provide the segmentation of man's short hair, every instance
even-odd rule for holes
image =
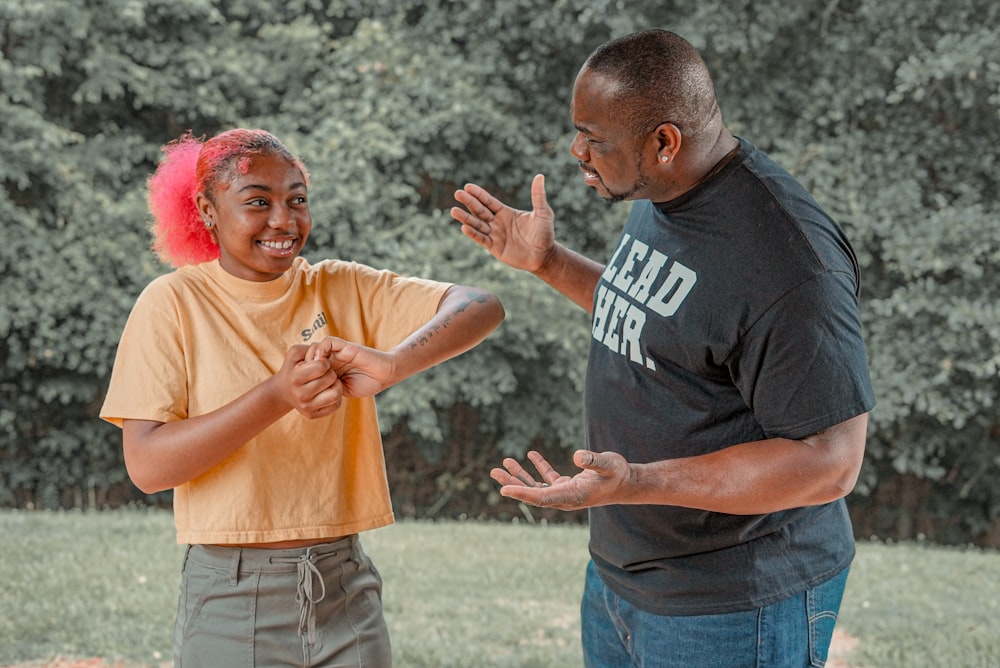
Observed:
[[[706,65],[697,50],[682,37],[666,30],[651,29],[630,34],[603,44],[589,56],[583,67],[609,78],[617,84],[614,95],[614,118],[632,132],[639,134],[650,132],[664,122],[670,122],[679,127],[683,136],[693,140],[713,116],[719,113],[714,85]]]

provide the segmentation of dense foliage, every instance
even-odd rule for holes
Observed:
[[[307,257],[338,256],[434,278],[482,285],[500,294],[510,314],[501,331],[479,349],[384,393],[381,410],[396,504],[403,515],[486,514],[498,500],[484,472],[502,456],[540,447],[563,456],[582,443],[580,393],[588,341],[586,316],[541,284],[495,263],[459,234],[447,214],[454,188],[471,179],[524,206],[531,174],[545,171],[561,239],[597,258],[605,257],[628,206],[606,207],[582,186],[567,149],[572,132],[567,109],[573,76],[588,52],[607,38],[647,26],[668,27],[688,37],[709,61],[729,125],[793,170],[846,227],[864,264],[864,319],[877,397],[863,482],[851,501],[860,531],[903,537],[921,532],[939,540],[1000,543],[1000,421],[994,399],[1000,389],[1000,219],[997,200],[1000,147],[1000,6],[990,0],[699,1],[513,0],[505,3],[377,0],[92,0],[0,2],[0,216],[8,233],[0,249],[0,503],[8,505],[100,505],[138,498],[124,478],[118,432],[96,419],[121,326],[141,286],[164,269],[149,252],[143,184],[159,158],[158,147],[189,129],[205,135],[236,125],[267,127],[305,159],[313,176],[311,199],[316,224]]]

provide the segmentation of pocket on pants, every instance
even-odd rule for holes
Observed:
[[[188,558],[183,566],[176,629],[179,641],[187,637],[193,624],[197,621],[209,595],[217,586],[220,581],[224,580],[227,576],[226,572],[200,564]]]
[[[358,653],[357,665],[368,667],[380,667],[392,665],[390,640],[382,609],[382,579],[379,572],[366,554],[361,549],[343,568],[341,576],[341,587],[344,598],[344,612],[348,621],[353,638],[351,643]]]
[[[347,602],[349,615],[353,604],[358,604],[378,610],[381,615],[381,608],[383,581],[380,574],[369,557],[361,551],[358,556],[346,564],[341,572],[340,585]],[[350,565],[354,566],[353,570]]]
[[[806,600],[808,619],[809,651],[810,667],[823,668],[826,664],[847,578],[848,568],[829,580],[806,592]]]

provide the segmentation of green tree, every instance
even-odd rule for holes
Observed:
[[[0,210],[20,231],[2,250],[4,298],[0,319],[5,338],[0,379],[3,395],[0,496],[7,503],[53,506],[78,503],[86,495],[99,504],[108,488],[124,482],[116,430],[94,420],[123,322],[139,290],[163,268],[149,253],[143,186],[158,159],[157,147],[189,129],[204,135],[232,125],[264,126],[276,132],[307,160],[313,174],[316,229],[309,255],[347,257],[412,273],[493,286],[509,303],[531,302],[543,311],[525,307],[498,340],[383,396],[383,423],[433,463],[466,442],[482,443],[478,461],[492,460],[491,447],[518,454],[528,441],[579,441],[579,407],[565,390],[535,391],[565,379],[578,394],[586,339],[537,326],[546,319],[574,322],[583,333],[585,318],[529,280],[510,277],[461,238],[443,210],[465,176],[510,189],[523,187],[517,163],[545,151],[553,118],[530,134],[507,83],[486,94],[506,58],[522,61],[531,54],[506,54],[503,42],[485,36],[531,6],[507,6],[491,26],[478,25],[476,5],[382,2],[233,2],[106,0],[86,4],[55,0],[0,7],[3,35],[2,88],[4,185]],[[536,383],[541,358],[555,372]]]
[[[285,139],[310,167],[315,228],[307,257],[347,257],[413,274],[482,285],[500,294],[510,314],[499,332],[478,349],[386,392],[379,401],[396,501],[407,514],[505,513],[484,473],[503,456],[539,446],[563,458],[582,443],[580,394],[589,340],[587,316],[533,278],[502,267],[461,237],[448,215],[454,189],[472,180],[525,207],[532,174],[544,171],[561,239],[597,259],[605,258],[627,213],[627,205],[605,207],[583,188],[568,148],[573,133],[567,109],[575,71],[595,44],[635,29],[660,25],[686,35],[706,55],[729,125],[790,168],[844,225],[858,250],[864,269],[863,315],[877,397],[863,482],[852,502],[861,530],[905,537],[919,530],[945,541],[1000,541],[1000,464],[997,457],[1000,329],[997,274],[1000,228],[996,199],[1000,123],[1000,9],[988,0],[750,2],[577,0],[445,1],[267,0],[27,0],[0,6],[0,215],[14,233],[1,245],[0,370],[0,503],[54,506],[104,502],[109,490],[128,497],[117,430],[95,420],[119,333],[138,291],[163,268],[149,252],[143,184],[158,160],[158,146],[188,130],[209,135],[234,124],[266,127]],[[960,514],[965,523],[956,534],[944,520]]]

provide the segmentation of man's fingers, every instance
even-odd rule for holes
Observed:
[[[579,450],[574,453],[574,463],[581,468],[598,469],[608,468],[610,462],[608,457],[602,457],[600,453],[584,450]]]
[[[502,463],[512,479],[509,484],[515,484],[519,483],[525,486],[532,487],[537,485],[535,478],[516,460],[512,458],[505,458]]]
[[[451,216],[462,225],[461,231],[474,240],[482,244],[483,240],[488,240],[492,228],[490,223],[486,222],[464,210],[458,207],[451,208]]]
[[[491,477],[502,485],[518,485],[528,487],[546,487],[568,478],[553,468],[542,455],[534,451],[528,451],[527,456],[534,466],[538,473],[539,480],[522,466],[515,458],[505,458],[502,463],[503,468],[495,468],[491,470]]]
[[[499,484],[504,485],[512,484],[518,481],[510,475],[504,468],[493,468],[490,472],[491,478]]]
[[[467,209],[460,207],[452,207],[449,212],[453,219],[465,226],[477,229],[484,227],[488,227],[488,223],[482,219],[483,215],[478,215],[472,211],[474,205],[466,203]]]
[[[620,476],[628,465],[622,456],[614,452],[596,452],[585,450],[579,450],[574,453],[574,462],[578,467],[591,471],[604,478]]]
[[[464,196],[458,200],[467,206],[473,205],[470,209],[474,214],[478,215],[489,214],[484,216],[487,220],[490,218],[504,207],[503,203],[483,188],[475,184],[465,184],[462,190],[456,194],[456,199],[460,193]]]
[[[533,179],[531,185],[531,197],[533,209],[537,212],[543,210],[548,209],[547,199],[544,186],[545,178],[543,174],[537,174]]]
[[[523,475],[519,476],[513,474],[507,470],[497,467],[490,470],[490,475],[493,480],[505,488],[514,488],[519,489],[549,487],[546,483],[540,483],[534,480],[521,469]]]
[[[502,203],[480,187],[469,184],[463,190],[455,191],[454,198],[466,208],[468,212],[463,212],[461,208],[456,207],[457,211],[452,213],[453,217],[457,213],[464,216],[457,219],[468,224],[466,217],[473,217],[487,223],[492,220],[494,216],[502,207]]]
[[[563,477],[559,472],[555,470],[541,454],[535,451],[529,451],[527,456],[535,467],[543,481],[548,485],[554,483]]]

